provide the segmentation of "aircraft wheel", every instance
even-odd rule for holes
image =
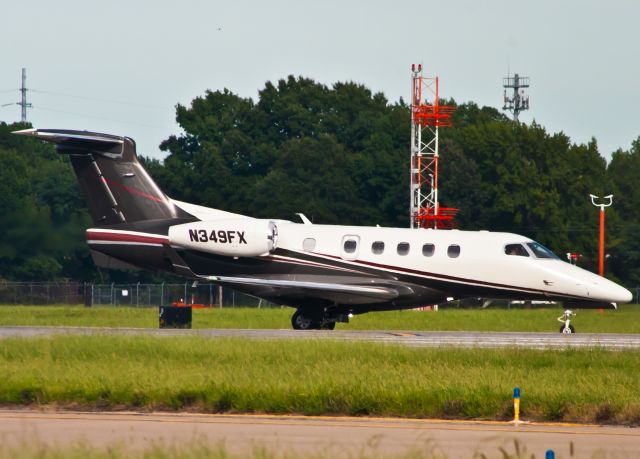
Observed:
[[[303,314],[298,310],[292,315],[291,321],[293,329],[300,330],[319,329],[321,324],[308,314]]]
[[[567,329],[565,329],[565,325],[562,325],[560,328],[560,333],[567,334],[573,334],[575,333],[575,329],[573,325],[570,324],[567,331]]]
[[[328,322],[324,323],[321,327],[321,329],[326,330],[334,330],[336,325],[336,322],[335,322],[331,321],[333,322]]]

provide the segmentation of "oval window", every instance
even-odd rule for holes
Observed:
[[[435,249],[435,248],[434,244],[431,244],[427,243],[429,244],[424,244],[422,248],[422,254],[426,257],[430,257],[434,255]]]
[[[372,243],[372,253],[375,254],[382,254],[384,251],[385,244],[381,241],[377,241]]]
[[[460,254],[460,246],[455,244],[453,244],[448,247],[447,253],[450,258],[457,258]]]
[[[408,254],[409,253],[410,247],[409,243],[405,242],[402,242],[397,245],[397,251],[398,255],[404,256]]]
[[[311,251],[315,250],[316,244],[316,240],[313,238],[305,238],[303,242],[303,250],[311,252]]]
[[[352,253],[356,252],[357,244],[356,240],[350,239],[346,239],[348,240],[345,240],[343,248],[345,253]]]

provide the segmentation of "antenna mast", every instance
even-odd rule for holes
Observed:
[[[410,182],[410,228],[452,228],[454,224],[453,220],[458,209],[440,207],[438,193],[439,127],[451,126],[451,116],[455,107],[439,105],[439,77],[430,78],[422,76],[422,65],[412,64],[411,71],[412,88],[411,111],[411,159]]]
[[[525,95],[523,88],[529,88],[529,77],[520,77],[517,73],[512,77],[510,76],[503,78],[504,98],[504,103],[503,110],[507,110],[512,112],[514,121],[518,122],[518,116],[520,112],[529,109],[529,95]],[[513,89],[512,96],[509,98],[507,94],[507,89]]]

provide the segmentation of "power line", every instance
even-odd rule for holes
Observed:
[[[51,95],[63,97],[73,98],[91,101],[124,105],[132,106],[136,106],[145,108],[166,110],[170,108],[166,106],[161,106],[134,102],[130,102],[118,100],[99,98],[94,97],[71,94],[62,93],[51,91],[32,89],[29,90],[32,92]]]
[[[525,232],[548,233],[598,233],[598,227],[591,228],[583,227],[570,227],[566,228],[556,227],[493,227],[489,230],[497,232],[512,232],[521,233]],[[623,231],[628,229],[631,225],[619,224],[617,225],[612,225],[610,229],[617,231]]]
[[[72,112],[36,105],[32,108],[48,111],[87,118],[91,118],[103,120],[123,124],[130,125],[134,125],[151,128],[158,129],[166,130],[167,129],[166,125],[165,127],[129,121],[120,120],[104,117],[82,113]]]

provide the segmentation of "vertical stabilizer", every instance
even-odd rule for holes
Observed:
[[[121,223],[129,223],[146,220],[167,219],[190,217],[185,212],[175,206],[156,184],[137,159],[135,141],[130,138],[82,131],[29,129],[15,132],[15,134],[33,136],[42,140],[55,143],[58,152],[69,156],[87,202],[95,226],[103,226]]]

